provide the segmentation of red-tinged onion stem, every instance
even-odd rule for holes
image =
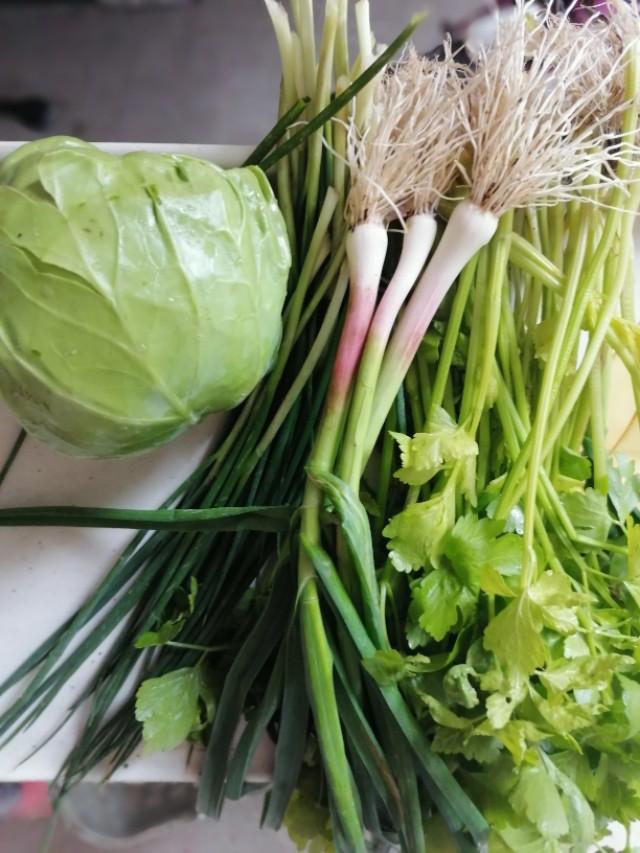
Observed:
[[[498,226],[498,217],[467,200],[460,203],[454,210],[440,242],[412,296],[394,332],[384,357],[374,401],[365,452],[364,462],[368,458],[409,368],[436,312],[456,278],[477,252],[491,240]]]
[[[435,240],[437,228],[433,214],[415,214],[408,220],[402,249],[396,270],[383,295],[370,326],[360,365],[349,413],[338,474],[357,491],[363,467],[363,455],[378,377],[387,344],[399,313],[427,260]]]

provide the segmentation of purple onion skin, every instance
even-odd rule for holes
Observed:
[[[596,14],[602,15],[608,17],[609,13],[609,5],[607,0],[592,0],[592,2],[582,2],[578,3],[572,8],[570,3],[564,3],[560,2],[556,5],[560,7],[559,11],[563,11],[568,8],[571,8],[570,15],[571,20],[576,23],[583,24],[588,22]]]

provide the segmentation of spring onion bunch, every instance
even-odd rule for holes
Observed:
[[[106,757],[117,768],[144,738],[151,747],[166,748],[188,737],[207,746],[198,805],[210,816],[247,790],[247,769],[263,736],[274,741],[274,776],[265,801],[264,824],[277,829],[284,821],[299,848],[364,851],[371,836],[412,853],[456,843],[459,849],[585,851],[602,840],[612,819],[627,825],[640,817],[640,551],[640,480],[629,460],[608,455],[609,364],[614,353],[627,368],[640,403],[639,340],[634,307],[632,231],[640,200],[637,146],[640,30],[637,11],[620,0],[609,0],[607,21],[595,15],[582,24],[522,1],[472,67],[461,68],[445,43],[440,60],[422,59],[409,47],[392,68],[385,63],[409,36],[415,21],[386,52],[374,42],[367,0],[355,4],[359,57],[349,60],[346,0],[327,0],[320,44],[315,42],[312,0],[295,0],[291,13],[267,0],[282,60],[280,146],[264,145],[260,162],[272,170],[294,257],[280,356],[272,372],[244,406],[224,442],[162,510],[142,519],[94,511],[41,510],[0,512],[2,522],[157,524],[157,533],[139,535],[81,611],[32,655],[0,689],[32,673],[22,695],[0,718],[0,734],[10,736],[39,714],[101,640],[125,625],[86,695],[91,705],[86,729],[60,776],[62,792]],[[114,699],[134,666],[146,668],[136,697],[114,712]],[[77,648],[71,648],[77,632],[96,616],[98,621]],[[166,702],[183,696],[180,715]]]

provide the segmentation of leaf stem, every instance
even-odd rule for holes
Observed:
[[[589,222],[588,211],[583,208],[578,215],[577,233],[574,235],[567,283],[560,314],[556,322],[551,350],[544,369],[541,389],[532,429],[531,450],[528,469],[527,486],[525,497],[525,523],[523,544],[524,550],[522,576],[522,585],[526,590],[532,582],[534,567],[534,552],[533,548],[535,509],[538,481],[544,458],[544,443],[548,420],[557,380],[558,364],[580,279],[580,275],[586,252]]]

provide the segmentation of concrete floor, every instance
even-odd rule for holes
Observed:
[[[295,849],[284,832],[278,834],[269,830],[258,832],[262,799],[258,797],[251,797],[239,803],[230,803],[225,808],[225,813],[221,821],[199,820],[174,824],[151,833],[143,840],[123,846],[114,847],[96,846],[81,839],[75,834],[60,827],[55,834],[50,853],[95,853],[100,850],[125,850],[129,853],[255,853],[258,839],[261,853],[292,853]],[[47,828],[47,823],[43,821],[12,821],[0,822],[0,853],[37,853]]]
[[[52,120],[47,132],[76,134],[92,140],[113,141],[253,143],[272,125],[277,102],[279,72],[278,57],[267,14],[261,0],[203,0],[165,7],[83,6],[52,2],[44,6],[22,2],[0,9],[0,98],[40,94],[52,101]],[[414,11],[428,6],[431,14],[415,38],[419,48],[433,47],[439,36],[443,20],[457,21],[488,1],[472,0],[371,0],[373,24],[379,41],[391,41]],[[31,136],[12,119],[0,119],[0,139],[18,139]]]
[[[248,143],[256,141],[273,124],[278,92],[278,56],[262,0],[207,0],[165,8],[83,7],[51,2],[33,6],[26,1],[0,9],[0,98],[40,95],[51,102],[51,120],[44,134],[63,133],[101,141]],[[160,835],[129,848],[134,853],[243,853],[256,850],[260,803],[255,799],[229,806],[220,825],[201,822],[169,828]],[[484,4],[479,0],[371,0],[373,22],[379,41],[389,41],[400,30],[411,13],[428,4],[432,13],[415,40],[420,48],[430,48],[437,42],[443,21],[456,21]],[[0,821],[0,853],[37,853],[44,829],[42,823],[21,823]],[[51,853],[88,853],[96,849],[63,830],[57,833]],[[0,116],[0,139],[24,139],[43,134],[30,132],[13,119]],[[258,842],[263,853],[276,853],[293,849],[287,839],[265,831]]]

